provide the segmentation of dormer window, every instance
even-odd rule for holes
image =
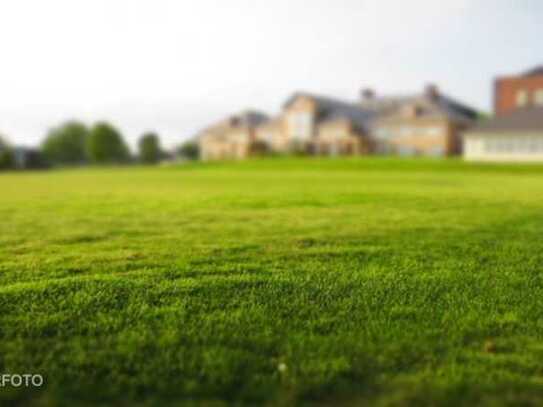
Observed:
[[[289,124],[291,135],[293,138],[301,140],[307,140],[311,137],[312,131],[312,115],[308,112],[297,112],[289,114]]]

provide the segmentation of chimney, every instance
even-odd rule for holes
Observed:
[[[437,100],[439,97],[440,96],[439,89],[436,84],[430,83],[425,88],[425,92],[424,92],[426,96],[427,97],[431,100]]]
[[[376,94],[374,90],[370,88],[363,88],[360,93],[362,100],[365,101],[371,100],[375,98]]]

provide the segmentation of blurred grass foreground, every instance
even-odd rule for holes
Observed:
[[[183,402],[203,402],[282,405],[312,403],[356,405],[486,404],[539,405],[543,402],[543,240],[543,166],[472,165],[451,159],[442,161],[363,158],[329,160],[302,158],[160,167],[97,168],[0,175],[0,373],[39,373],[46,379],[43,388],[0,388],[0,402],[45,405],[75,405],[87,403],[168,405]]]

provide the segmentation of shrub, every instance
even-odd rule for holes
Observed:
[[[177,153],[180,157],[190,160],[196,160],[198,159],[200,154],[199,147],[198,143],[194,141],[191,140],[184,143],[178,148]]]
[[[270,150],[268,144],[262,141],[254,141],[250,143],[249,148],[249,154],[253,156],[264,156],[270,154]]]
[[[0,170],[11,169],[15,167],[15,162],[13,152],[6,141],[0,136]]]

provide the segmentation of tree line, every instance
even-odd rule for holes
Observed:
[[[98,122],[89,127],[81,121],[71,120],[49,130],[39,148],[30,154],[24,152],[25,157],[18,157],[24,153],[10,146],[5,137],[0,136],[0,169],[8,169],[29,167],[36,168],[66,166],[99,165],[119,165],[132,163],[155,164],[164,159],[178,157],[185,159],[198,159],[198,149],[196,144],[192,142],[187,142],[180,146],[174,154],[168,154],[162,149],[159,135],[153,132],[144,133],[138,141],[138,151],[136,156],[132,155],[128,146],[119,130],[111,124],[106,122]],[[26,160],[27,165],[21,165],[20,160]]]

